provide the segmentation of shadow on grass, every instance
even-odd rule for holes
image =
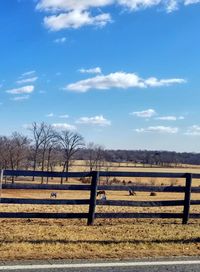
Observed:
[[[154,243],[155,244],[161,244],[165,243],[174,244],[180,244],[178,243],[185,244],[196,243],[200,243],[200,237],[196,238],[186,239],[169,239],[161,240],[157,239],[153,240],[135,240],[137,239],[131,240],[122,240],[118,241],[110,240],[99,240],[101,241],[95,240],[68,240],[62,239],[50,240],[45,239],[31,240],[0,240],[0,244],[6,244],[21,243],[40,244],[52,244],[56,243],[65,244],[85,244],[83,243],[92,244],[102,245],[119,244],[127,243],[132,244],[142,244],[140,243],[150,244]]]

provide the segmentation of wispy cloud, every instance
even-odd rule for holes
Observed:
[[[10,99],[14,101],[19,101],[28,100],[30,96],[29,95],[25,95],[23,96],[17,96]]]
[[[103,115],[98,115],[100,116],[88,117],[83,117],[79,118],[76,122],[78,124],[92,125],[105,126],[109,126],[111,125],[111,121],[103,117]]]
[[[192,125],[194,126],[190,126],[184,134],[187,135],[196,136],[200,136],[200,126],[198,125]]]
[[[27,85],[29,86],[24,86],[19,88],[9,89],[11,90],[6,90],[7,93],[12,94],[26,94],[24,93],[28,94],[33,92],[34,90],[34,86],[32,85]]]
[[[38,78],[39,77],[33,77],[29,78],[23,79],[16,81],[17,84],[22,84],[35,82]]]
[[[130,115],[131,115],[143,118],[149,118],[155,116],[157,114],[155,110],[153,109],[149,109],[142,111],[138,111],[130,113]]]
[[[41,90],[37,93],[44,94],[47,92],[43,90]]]
[[[50,114],[46,114],[46,117],[54,117],[54,113],[48,113]]]
[[[140,77],[136,74],[134,73],[116,72],[106,75],[100,75],[90,78],[83,80],[70,84],[67,85],[64,89],[77,92],[86,92],[92,89],[107,90],[113,88],[127,89],[130,88],[139,88],[158,87],[169,86],[175,84],[179,84],[186,83],[185,79],[174,78],[170,79],[160,79],[154,78],[154,80],[151,78],[144,79]]]
[[[56,43],[65,43],[67,39],[65,38],[67,37],[60,37],[62,38],[58,38],[53,41]]]
[[[21,75],[21,77],[32,76],[37,72],[35,70],[31,70],[31,71],[26,72]]]
[[[174,134],[178,133],[179,129],[177,127],[161,126],[150,126],[146,128],[139,128],[134,130],[139,133],[144,133],[148,132],[153,133],[163,133]]]
[[[96,74],[100,74],[101,72],[101,68],[100,67],[96,67],[94,68],[86,69],[82,68],[78,70],[80,73]]]
[[[145,82],[146,86],[155,87],[169,86],[175,84],[179,84],[187,82],[185,81],[187,80],[178,78],[166,79],[162,79],[160,80],[154,77],[152,77],[145,80]]]
[[[197,4],[200,3],[200,0],[185,0],[184,2],[185,6],[193,4]]]
[[[22,127],[24,129],[28,129],[28,130],[32,128],[32,124],[23,124]]]
[[[73,130],[71,131],[76,130],[76,126],[65,123],[54,123],[53,122],[52,127],[59,130]]]
[[[60,114],[59,118],[65,119],[69,118],[69,115],[65,114],[61,115]]]
[[[154,118],[158,120],[171,121],[173,121],[182,120],[186,118],[183,116],[162,116]]]

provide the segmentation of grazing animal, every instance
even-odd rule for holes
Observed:
[[[104,201],[106,200],[106,192],[103,190],[101,190],[97,192],[97,196],[100,196],[100,199]]]
[[[57,193],[55,192],[51,192],[50,197],[51,198],[57,198]]]
[[[105,190],[99,190],[101,191],[97,191],[97,196],[101,196],[104,195],[105,197],[106,193]]]
[[[129,196],[134,195],[136,195],[136,192],[132,190],[129,190]]]
[[[151,191],[150,196],[157,196],[156,192],[152,192]]]

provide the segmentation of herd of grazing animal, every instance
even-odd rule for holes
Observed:
[[[106,191],[104,190],[99,190],[96,195],[97,197],[99,196],[101,200],[105,200],[107,199],[106,196]],[[134,190],[128,189],[129,196],[136,196],[136,192]],[[57,192],[51,192],[50,194],[50,198],[57,198]],[[151,192],[150,195],[151,196],[156,196],[156,193],[155,192]],[[126,184],[124,184],[125,182],[123,181],[124,186]]]
[[[101,191],[97,191],[97,196],[101,196],[99,197],[103,200],[106,200],[106,194],[105,190],[99,190]],[[50,198],[57,198],[57,192],[51,192],[50,194]],[[136,192],[132,190],[129,190],[129,196],[135,196],[136,194]]]

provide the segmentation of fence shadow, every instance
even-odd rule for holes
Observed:
[[[3,244],[23,243],[36,244],[44,244],[42,243],[49,244],[53,244],[57,243],[64,244],[86,244],[84,243],[91,244],[103,245],[120,244],[118,245],[125,243],[134,244],[138,245],[142,243],[149,244],[153,244],[151,243],[158,244],[168,243],[171,244],[180,244],[178,243],[185,244],[196,243],[200,243],[200,237],[196,237],[198,238],[182,239],[160,239],[144,240],[146,239],[120,240],[116,241],[116,240],[76,240],[58,239],[54,239],[56,240],[50,239],[43,239],[29,240],[25,239],[15,240],[0,240],[0,243]]]

